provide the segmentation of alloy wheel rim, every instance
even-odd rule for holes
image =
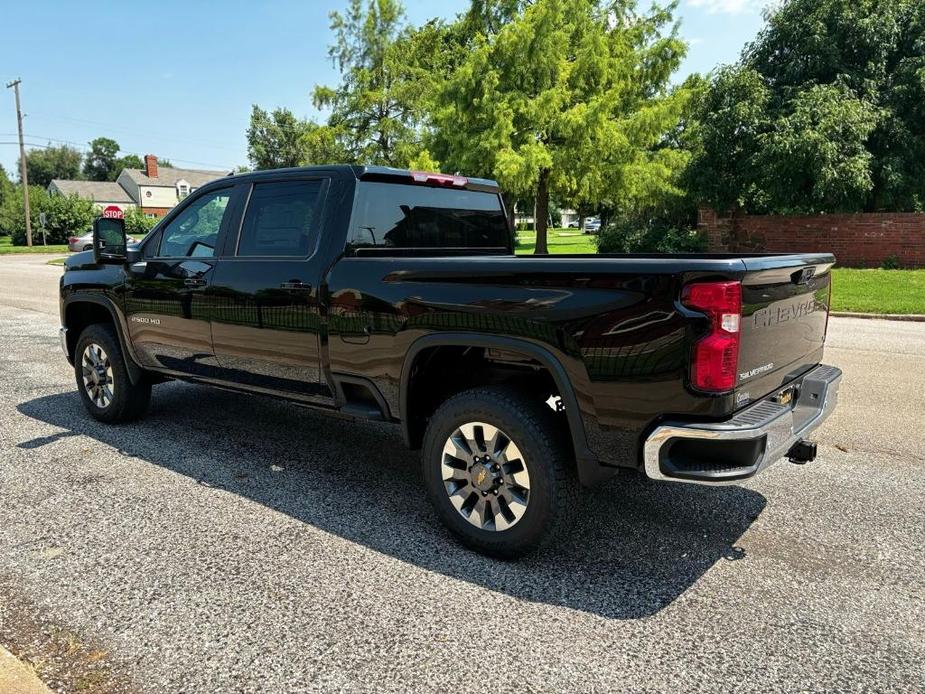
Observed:
[[[452,505],[470,524],[483,530],[500,532],[509,529],[521,520],[528,506],[530,493],[530,477],[525,459],[515,442],[499,428],[483,422],[471,422],[459,426],[446,440],[441,457],[441,473],[444,486]]]
[[[97,407],[104,409],[110,405],[114,396],[114,387],[112,366],[109,357],[103,348],[95,343],[90,343],[84,349],[81,361],[82,378],[85,391],[91,401]]]

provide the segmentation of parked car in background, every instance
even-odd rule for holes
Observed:
[[[93,237],[92,231],[80,236],[70,236],[68,239],[68,243],[69,251],[74,252],[78,252],[92,250],[93,246],[92,235]],[[127,243],[136,243],[136,239],[127,236]]]
[[[599,218],[590,218],[586,220],[584,228],[585,233],[599,233],[601,226],[601,222]]]

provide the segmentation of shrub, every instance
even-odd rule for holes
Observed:
[[[138,240],[147,234],[157,223],[160,219],[146,217],[143,212],[137,208],[130,208],[125,211],[124,217],[126,233]]]
[[[898,256],[894,255],[890,255],[884,259],[882,263],[881,268],[885,270],[896,270],[901,269],[901,264]]]
[[[39,223],[40,215],[43,211],[47,217],[45,231],[48,244],[65,244],[69,235],[82,235],[90,230],[94,219],[98,213],[93,202],[75,195],[49,195],[43,188],[30,186],[30,213],[33,245],[42,243],[42,229]],[[25,222],[22,201],[18,199],[9,216],[11,224],[13,245],[26,245]]]
[[[596,240],[599,253],[679,253],[704,251],[706,247],[706,239],[695,229],[664,219],[642,219],[630,217],[620,217],[610,222],[601,232]]]

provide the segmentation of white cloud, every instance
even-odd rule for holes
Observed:
[[[688,0],[688,3],[691,7],[704,9],[710,14],[738,14],[756,12],[760,11],[764,6],[768,4],[768,0]]]

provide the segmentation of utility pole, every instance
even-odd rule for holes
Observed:
[[[24,206],[26,237],[27,246],[32,247],[32,238],[29,195],[27,171],[21,110],[19,85],[21,84],[21,79],[17,79],[7,83],[6,88],[14,88],[17,116],[20,154],[21,177],[24,199]]]

